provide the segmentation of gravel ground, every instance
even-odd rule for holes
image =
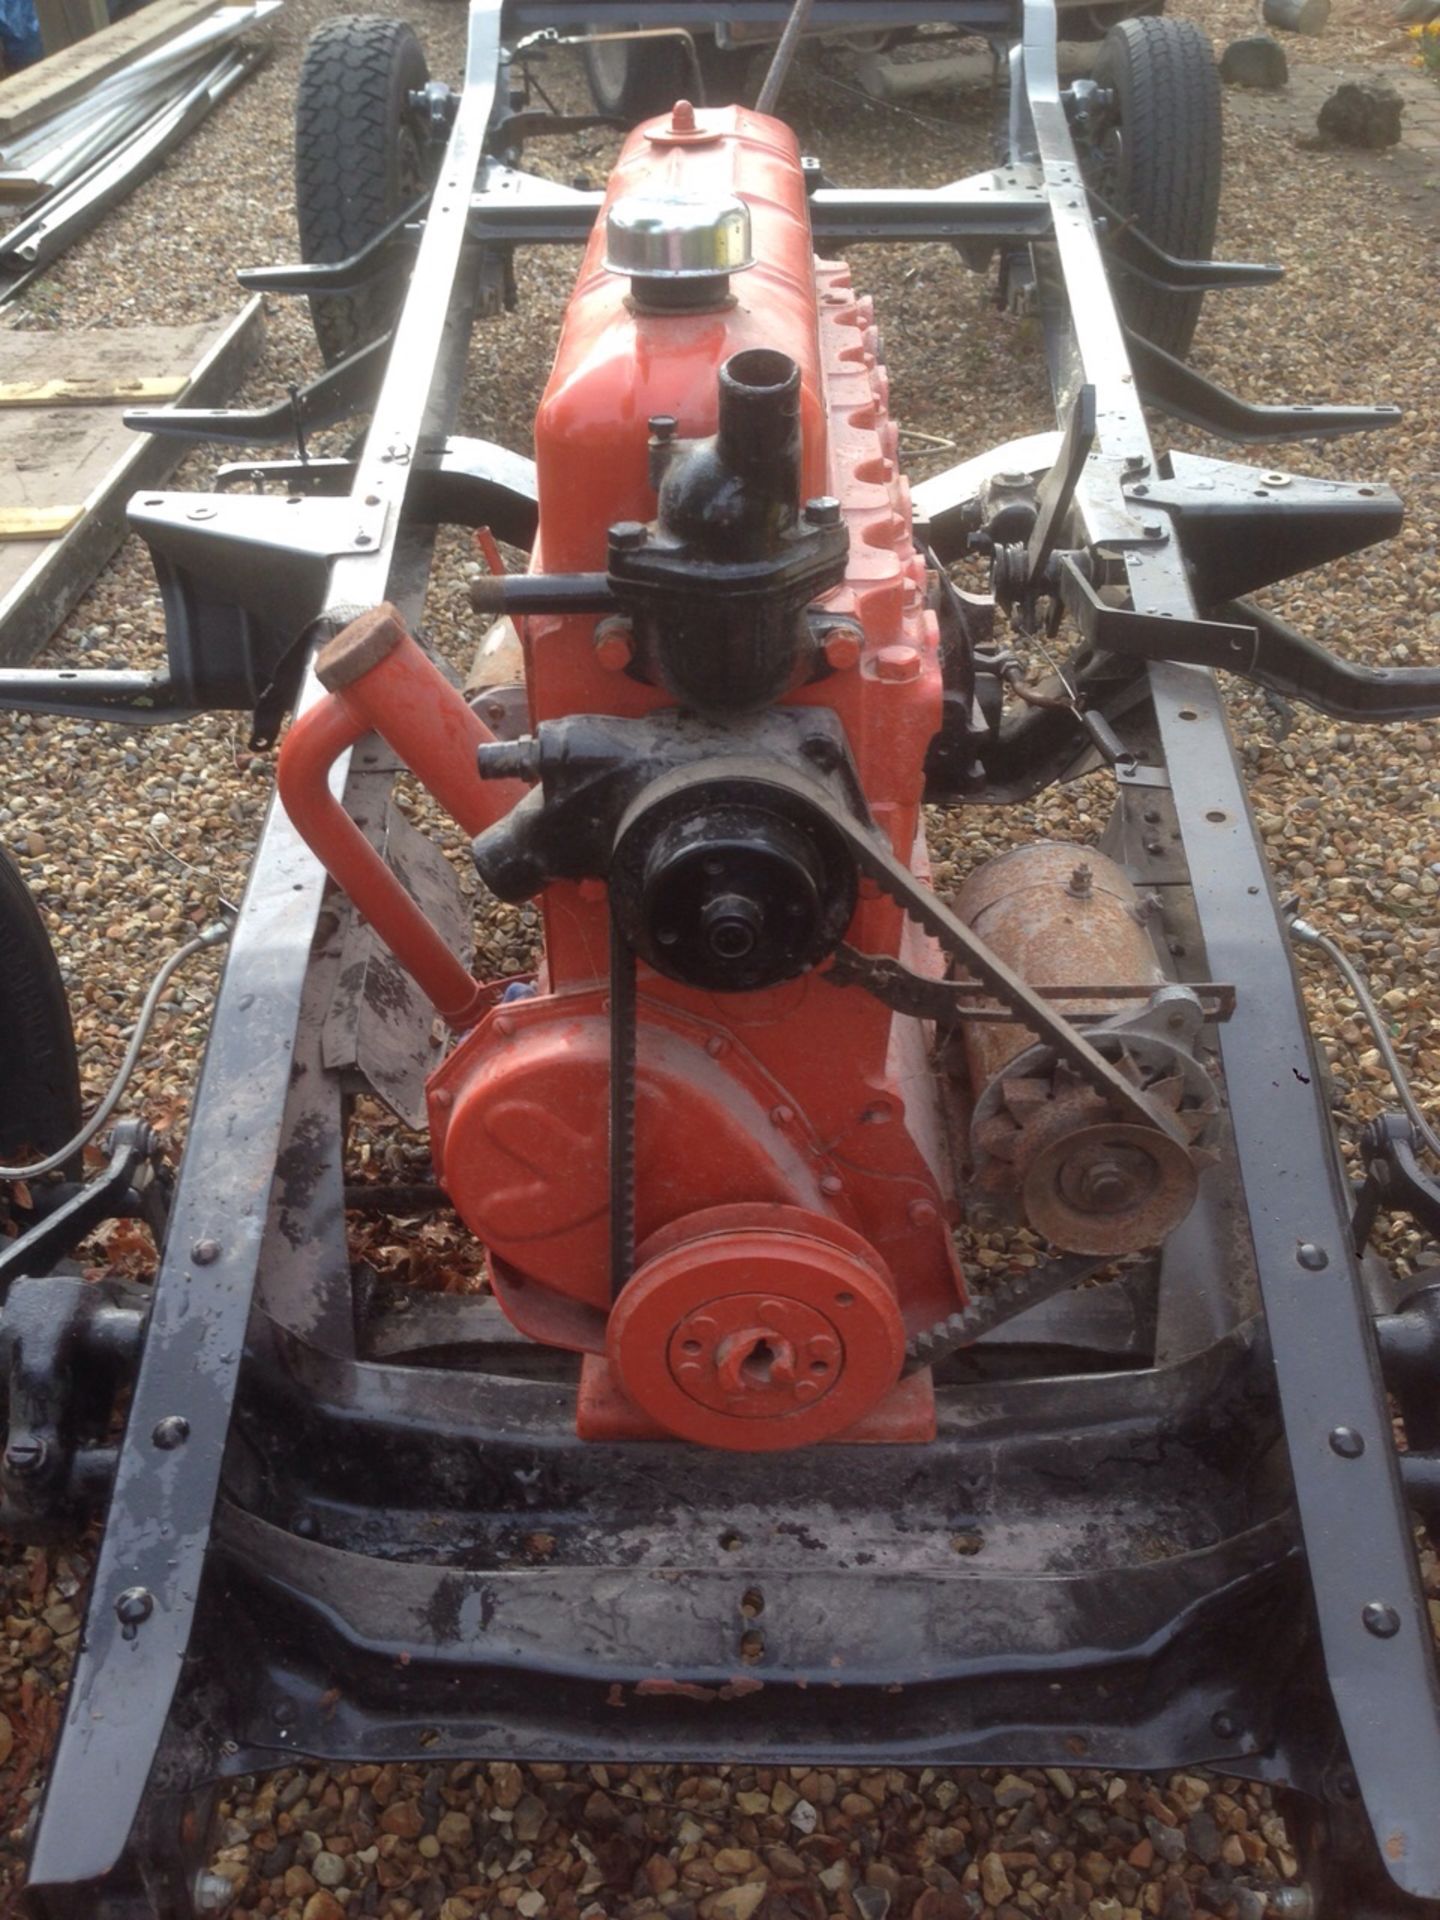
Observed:
[[[593,1916],[665,1911],[676,1920],[789,1920],[1049,1916],[1063,1920],[1214,1915],[1258,1920],[1266,1888],[1296,1873],[1282,1824],[1262,1793],[1239,1782],[1179,1776],[1149,1782],[1060,1769],[1016,1774],[518,1767],[485,1766],[278,1773],[223,1804],[219,1865],[241,1888],[236,1913],[336,1920],[343,1914]],[[1387,436],[1252,455],[1317,473],[1390,480],[1407,499],[1411,520],[1398,542],[1271,595],[1270,603],[1328,642],[1372,662],[1430,660],[1440,651],[1440,462],[1434,241],[1375,191],[1362,207],[1341,157],[1297,154],[1275,131],[1235,117],[1228,142],[1222,251],[1284,261],[1289,276],[1277,290],[1211,300],[1196,348],[1198,365],[1255,398],[1398,400],[1406,421]],[[103,1086],[158,957],[238,891],[271,781],[270,759],[246,751],[242,723],[217,716],[172,733],[93,732],[53,720],[5,721],[10,773],[0,823],[51,923],[75,1005],[88,1093]],[[1366,964],[1425,1097],[1440,1086],[1440,1031],[1428,982],[1439,960],[1440,796],[1428,726],[1355,736],[1311,715],[1281,716],[1242,690],[1231,701],[1263,832],[1281,881]],[[289,0],[271,64],[37,286],[0,326],[69,327],[219,318],[235,310],[234,267],[294,253],[289,108],[305,35],[334,8],[321,0]],[[1046,423],[1047,393],[1030,330],[996,319],[982,283],[942,247],[864,252],[856,280],[875,294],[889,346],[896,416],[963,452]],[[32,1549],[0,1561],[0,1906],[18,1881],[21,1834],[39,1788],[79,1627],[85,1554]],[[938,182],[983,163],[986,103],[922,99],[909,114],[873,109],[812,63],[795,82],[790,108],[805,141],[845,183]],[[524,447],[574,260],[560,251],[524,263],[524,310],[479,335],[465,407],[467,429]],[[98,665],[148,664],[162,653],[161,610],[144,555],[131,543],[58,636],[52,658]],[[174,987],[145,1058],[140,1088],[147,1117],[183,1136],[188,1087],[202,1045],[211,979],[198,964]],[[942,881],[1037,829],[1083,836],[1104,826],[1103,790],[1088,783],[996,821],[969,814],[934,821]],[[1377,1058],[1351,1004],[1320,974],[1307,976],[1316,1026],[1351,1115],[1366,1117],[1386,1094]],[[1405,53],[1386,5],[1338,0],[1324,41],[1286,40],[1292,61],[1391,61]],[[267,349],[245,397],[268,396],[318,364],[301,312],[272,302]],[[473,639],[464,612],[465,544],[445,541],[427,617],[458,658]],[[450,0],[407,0],[439,74],[457,72],[463,11]],[[1253,0],[1179,0],[1219,44],[1254,27]],[[546,152],[556,177],[605,174],[606,138],[592,134]],[[97,1264],[144,1266],[144,1241],[124,1227],[96,1250]],[[915,437],[910,465],[917,478],[958,456]],[[561,102],[579,103],[574,70],[557,60],[545,78]],[[528,937],[514,919],[487,930],[492,958]],[[1390,1250],[1414,1267],[1434,1255],[1402,1232]],[[194,458],[182,478],[203,485],[207,462]]]

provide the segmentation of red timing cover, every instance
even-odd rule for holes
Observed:
[[[832,706],[843,720],[872,809],[900,856],[918,862],[924,753],[941,720],[937,622],[923,604],[924,560],[916,553],[870,301],[852,293],[848,267],[813,260],[804,180],[794,137],[780,122],[734,107],[699,113],[704,140],[668,141],[663,120],[631,134],[611,181],[608,199],[635,192],[740,195],[751,207],[756,266],[732,279],[733,306],[692,316],[635,312],[625,279],[605,269],[603,215],[586,254],[536,425],[540,528],[535,571],[604,570],[609,525],[654,517],[655,498],[647,477],[649,418],[672,414],[683,437],[715,431],[718,367],[740,348],[781,348],[801,367],[804,493],[838,496],[852,537],[847,580],[825,604],[858,617],[866,637],[860,660],[789,697]],[[958,1282],[947,1225],[952,1209],[939,1108],[919,1029],[864,994],[810,977],[747,996],[701,992],[643,973],[637,1197],[640,1241],[690,1211],[742,1201],[790,1202],[860,1230],[898,1279],[906,1327],[927,1325],[956,1307]],[[607,912],[603,885],[555,883],[544,892],[545,995],[493,1012],[434,1076],[432,1113],[438,1169],[459,1210],[493,1252],[498,1296],[520,1326],[549,1341],[601,1351],[609,1296],[607,1256]],[[534,720],[575,712],[642,715],[670,699],[596,659],[594,615],[530,617],[522,634]],[[864,889],[848,939],[863,951],[935,965],[894,905]]]

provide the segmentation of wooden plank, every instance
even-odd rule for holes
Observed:
[[[68,532],[58,539],[0,544],[0,663],[22,664],[42,649],[126,535],[126,504],[134,492],[162,485],[189,448],[184,441],[130,432],[116,409],[103,406],[0,411],[0,509],[49,507],[60,499],[80,498],[84,511]],[[256,295],[231,322],[184,328],[126,330],[0,335],[7,371],[21,372],[27,358],[36,367],[48,361],[57,375],[108,364],[122,370],[142,353],[144,365],[188,365],[192,371],[182,394],[187,405],[217,405],[230,396],[258,351],[263,333],[262,301]],[[156,358],[167,334],[170,351]]]
[[[79,41],[108,25],[108,15],[102,0],[35,0],[43,48],[47,56],[69,48]]]
[[[187,386],[190,377],[186,374],[119,378],[98,375],[87,378],[59,377],[36,381],[0,381],[0,408],[60,406],[97,406],[154,403],[174,400]]]
[[[0,506],[0,542],[23,542],[52,541],[67,532],[82,514],[83,508],[76,505],[43,508]]]
[[[0,82],[0,141],[44,120],[129,64],[137,55],[154,50],[215,10],[226,0],[151,0],[150,4],[94,34],[76,46],[52,54]]]

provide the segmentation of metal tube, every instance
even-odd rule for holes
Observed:
[[[795,0],[768,69],[757,100],[757,111],[763,114],[772,114],[813,8],[813,0]]]

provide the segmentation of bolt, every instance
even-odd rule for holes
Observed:
[[[811,1336],[806,1343],[805,1351],[807,1359],[812,1363],[822,1362],[828,1365],[834,1363],[839,1357],[840,1350],[837,1340],[829,1334],[822,1333]]]
[[[160,1450],[175,1450],[189,1438],[190,1428],[188,1420],[179,1415],[169,1415],[158,1421],[152,1431],[152,1444]]]
[[[1030,483],[1032,477],[1023,470],[1001,470],[992,475],[992,484],[1001,488],[1016,489],[1027,487]]]
[[[598,664],[610,671],[622,671],[628,666],[633,656],[633,630],[629,621],[621,617],[610,617],[598,623],[594,633],[594,653]]]
[[[844,1184],[840,1176],[834,1173],[826,1173],[820,1178],[819,1185],[821,1192],[829,1196],[839,1195],[843,1190]]]
[[[812,1400],[817,1397],[821,1390],[819,1383],[815,1380],[802,1378],[794,1383],[792,1390],[792,1396],[795,1400],[803,1402]]]
[[[298,1537],[305,1539],[316,1539],[319,1534],[318,1522],[312,1514],[300,1510],[293,1516],[290,1523],[290,1530]]]
[[[1137,454],[1126,456],[1124,463],[1124,471],[1128,474],[1142,474],[1148,471],[1149,463],[1144,456]]]
[[[1101,1211],[1113,1210],[1123,1205],[1130,1196],[1130,1184],[1122,1168],[1114,1161],[1100,1160],[1085,1168],[1079,1183],[1081,1205],[1088,1210]]]
[[[647,530],[643,523],[631,521],[623,521],[613,524],[609,530],[609,541],[612,548],[621,551],[632,551],[644,545],[647,537]]]
[[[656,415],[649,418],[648,425],[652,438],[662,443],[671,441],[676,435],[678,424],[676,417],[668,415]]]
[[[916,1198],[910,1202],[907,1212],[910,1223],[917,1228],[927,1227],[933,1224],[939,1216],[933,1201],[923,1198]]]
[[[1092,890],[1092,872],[1087,863],[1082,862],[1075,867],[1069,881],[1067,891],[1073,896],[1079,898],[1088,897]]]
[[[806,739],[801,748],[804,757],[823,772],[833,771],[840,763],[844,753],[838,741],[827,736],[819,735]]]
[[[697,126],[694,106],[689,100],[681,98],[675,102],[672,111],[670,130],[675,133],[693,133]]]
[[[1297,1263],[1304,1269],[1311,1271],[1319,1271],[1328,1267],[1328,1255],[1324,1249],[1314,1243],[1301,1242],[1297,1250]]]
[[[154,1600],[149,1590],[142,1586],[135,1586],[126,1589],[118,1596],[114,1604],[114,1612],[122,1625],[134,1628],[149,1618],[154,1608]]]
[[[812,527],[825,528],[839,526],[841,519],[841,503],[833,496],[824,495],[813,498],[805,503],[803,513],[805,521]]]
[[[1221,1711],[1212,1716],[1211,1729],[1217,1737],[1226,1740],[1233,1740],[1238,1736],[1240,1729],[1237,1719],[1229,1712]]]
[[[220,1248],[218,1242],[210,1238],[204,1238],[194,1243],[191,1249],[191,1257],[194,1263],[201,1266],[212,1264],[219,1256]]]
[[[708,1055],[713,1058],[719,1058],[727,1050],[727,1041],[723,1036],[716,1034],[710,1036],[706,1042],[706,1050]]]
[[[921,670],[921,659],[917,650],[910,646],[897,645],[880,648],[875,657],[875,671],[878,678],[886,682],[897,683],[909,682],[918,678]]]
[[[782,1103],[771,1109],[770,1116],[773,1125],[778,1127],[790,1124],[795,1119],[794,1110],[789,1106]]]
[[[1151,520],[1143,523],[1143,531],[1149,537],[1158,538],[1164,533],[1164,524],[1159,521]]]
[[[1360,1457],[1366,1448],[1362,1435],[1352,1428],[1345,1426],[1338,1426],[1329,1434],[1329,1443],[1332,1450],[1343,1459],[1354,1459]]]
[[[1362,1620],[1366,1630],[1376,1637],[1388,1639],[1398,1634],[1401,1624],[1400,1617],[1395,1608],[1386,1603],[1373,1600],[1362,1609]]]
[[[824,655],[827,663],[833,670],[840,671],[851,669],[858,663],[861,652],[861,640],[854,630],[846,627],[837,627],[829,629],[824,638]]]
[[[47,1457],[48,1449],[43,1439],[35,1437],[11,1442],[4,1453],[4,1466],[9,1473],[21,1477],[27,1477],[36,1473],[42,1468]]]

